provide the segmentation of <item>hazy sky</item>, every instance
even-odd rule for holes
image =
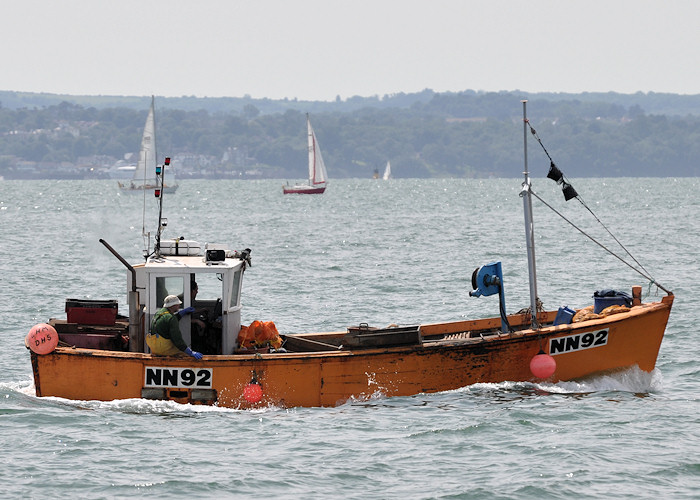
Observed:
[[[318,100],[422,91],[507,90],[570,92],[598,91],[700,94],[700,1],[692,0],[324,0],[0,0],[0,90],[98,95],[241,96]]]

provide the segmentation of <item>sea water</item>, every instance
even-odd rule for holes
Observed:
[[[700,179],[580,179],[573,183],[586,205],[576,200],[565,202],[556,183],[535,177],[533,190],[567,220],[534,199],[538,294],[547,309],[587,307],[595,290],[610,288],[631,292],[632,285],[644,286],[644,301],[664,294],[617,257],[638,266],[609,236],[606,227],[646,269],[646,274],[677,295],[654,372],[636,370],[574,382],[477,384],[441,393],[387,399],[376,386],[364,397],[333,408],[268,408],[246,411],[140,400],[101,402],[35,397],[29,355],[22,341],[33,324],[64,316],[65,298],[118,299],[121,313],[126,313],[126,268],[98,242],[101,237],[130,262],[142,261],[143,231],[155,234],[158,212],[154,198],[120,193],[115,181],[0,181],[0,270],[5,298],[0,302],[2,346],[0,350],[0,478],[4,498],[135,498],[565,498],[700,498],[699,311]],[[469,298],[473,269],[496,260],[502,261],[507,311],[514,312],[529,305],[528,275],[520,179],[360,180],[334,180],[323,196],[283,195],[280,181],[186,181],[162,203],[168,222],[164,235],[252,249],[252,266],[245,272],[242,323],[273,320],[281,332],[340,330],[364,322],[373,326],[404,325],[498,315],[497,297]]]

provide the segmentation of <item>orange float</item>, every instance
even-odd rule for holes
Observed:
[[[556,362],[553,357],[541,351],[541,352],[533,357],[530,363],[530,370],[535,377],[542,379],[546,379],[552,376],[556,369]]]
[[[25,344],[34,352],[41,355],[49,354],[54,351],[58,344],[58,335],[54,327],[45,323],[41,323],[32,327],[26,337]]]
[[[248,403],[255,403],[259,402],[262,398],[263,391],[261,386],[256,382],[251,382],[244,387],[243,393],[244,397]]]

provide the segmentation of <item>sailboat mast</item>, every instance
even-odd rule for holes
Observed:
[[[527,140],[527,119],[526,106],[527,100],[523,100],[524,153],[524,180],[520,194],[523,199],[527,248],[529,279],[531,322],[532,329],[540,327],[537,320],[537,292],[534,237],[534,227],[532,213],[531,184],[528,169]]]
[[[153,122],[152,137],[151,139],[152,141],[153,162],[156,166],[158,162],[157,150],[156,133],[155,135],[156,127],[156,120],[154,102],[154,95],[152,95],[151,109],[153,114]]]
[[[148,169],[149,165],[148,152],[151,150],[143,144],[148,133],[149,146],[152,143],[155,152],[155,124],[154,101],[154,95],[152,95],[151,103],[144,128],[137,166],[137,174],[140,168],[144,177],[140,180],[140,184],[143,194],[142,223],[142,236],[144,243],[144,255],[148,255],[150,244],[150,233],[146,233],[146,186],[148,183],[147,179],[149,174]],[[152,122],[152,127],[149,126],[149,122]],[[157,176],[156,183],[157,185]]]
[[[309,185],[313,186],[315,182],[315,150],[314,137],[312,128],[310,124],[309,113],[306,114],[307,122],[308,146],[308,156],[309,178]]]

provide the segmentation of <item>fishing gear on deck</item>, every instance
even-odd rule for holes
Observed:
[[[524,122],[540,145],[550,161],[550,167],[547,176],[561,186],[562,192],[566,202],[576,197],[582,205],[596,220],[614,240],[636,264],[638,268],[629,263],[594,238],[578,227],[550,205],[546,202],[531,189],[530,193],[582,234],[598,245],[606,251],[646,279],[667,293],[672,293],[659,284],[642,265],[595,214],[588,206],[568,180],[563,173],[557,166],[538,135],[536,131],[525,117]]]
[[[243,261],[244,261],[244,269],[247,264],[248,267],[252,267],[251,256],[251,249],[249,248],[245,248],[244,250],[240,251],[234,251],[232,255],[235,258],[237,258]]]
[[[537,133],[528,120],[525,121],[525,122],[533,135],[539,143],[547,156],[550,160],[550,168],[547,177],[553,180],[561,186],[565,201],[568,201],[573,198],[578,198],[585,205],[574,188],[564,176],[560,169],[558,168],[542,142]]]
[[[513,331],[509,323],[506,312],[505,296],[503,288],[503,275],[501,262],[497,261],[477,268],[473,271],[471,281],[473,290],[468,293],[470,297],[490,296],[498,292],[499,298],[499,309],[501,320],[501,329],[504,334]]]

